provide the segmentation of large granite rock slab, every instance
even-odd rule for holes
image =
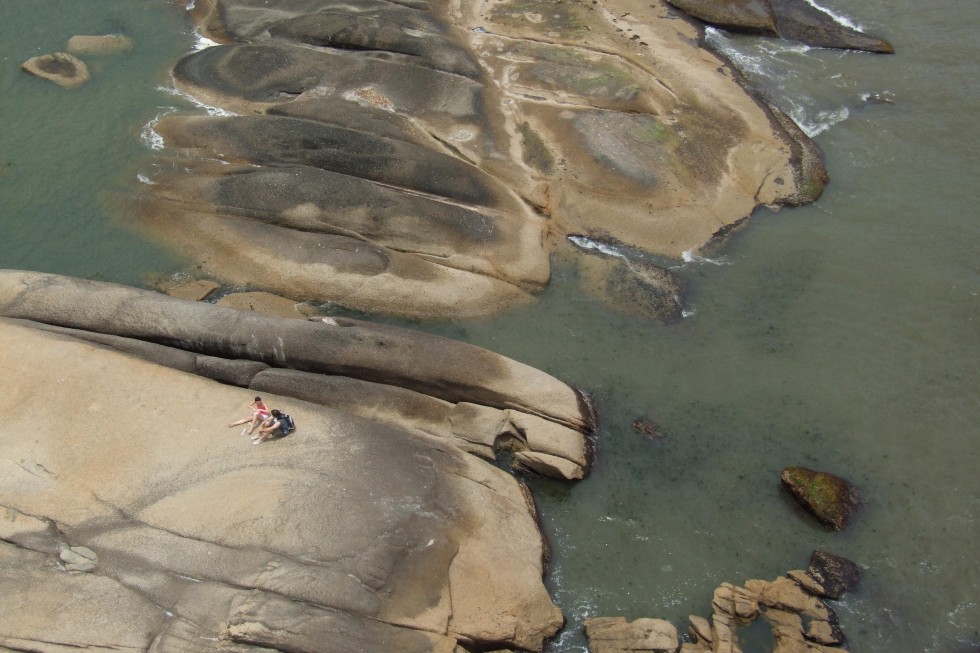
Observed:
[[[226,426],[251,392],[60,334],[1,319],[0,367],[13,382],[0,396],[0,555],[2,646],[19,650],[103,650],[198,651],[233,650],[452,652],[460,642],[475,647],[536,649],[563,624],[561,615],[542,584],[544,546],[526,490],[508,474],[438,438],[387,426],[349,413],[282,396],[266,395],[266,401],[291,413],[301,428],[293,435],[255,448]],[[133,318],[121,309],[115,319],[120,326]]]
[[[332,301],[354,309],[425,319],[484,315],[527,303],[548,282],[550,253],[560,239],[572,234],[622,242],[640,252],[676,258],[707,243],[718,230],[749,215],[760,204],[776,206],[810,201],[820,193],[825,177],[809,141],[745,92],[724,62],[700,47],[695,26],[682,22],[662,3],[642,5],[616,0],[608,7],[523,0],[429,4],[292,0],[271,6],[252,0],[201,0],[191,11],[205,35],[223,44],[188,55],[173,68],[175,86],[202,101],[241,115],[206,118],[172,116],[155,126],[182,173],[158,175],[142,205],[147,229],[200,263],[207,274],[229,283],[250,285],[298,300]]]
[[[545,373],[473,345],[405,329],[348,319],[320,318],[305,321],[274,317],[175,298],[134,288],[39,273],[0,271],[0,316],[17,319],[41,329],[90,342],[181,371],[264,392],[270,392],[347,410],[397,427],[443,437],[486,458],[494,458],[500,447],[557,457],[565,461],[550,471],[562,478],[582,478],[589,466],[585,434],[594,428],[592,411],[586,396]]]

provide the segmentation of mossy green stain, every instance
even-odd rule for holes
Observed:
[[[523,122],[518,128],[522,138],[522,159],[528,165],[546,174],[553,172],[554,166],[554,159],[550,151],[544,141],[537,132],[532,129],[528,122]]]

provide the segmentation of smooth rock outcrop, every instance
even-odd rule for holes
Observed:
[[[802,467],[792,466],[783,469],[780,476],[783,487],[793,495],[795,499],[822,523],[836,530],[843,530],[860,500],[857,488],[841,477],[825,472],[817,471]]]
[[[334,302],[353,309],[425,319],[484,315],[528,303],[548,281],[550,254],[561,236],[576,234],[623,242],[639,251],[672,257],[705,244],[723,226],[747,217],[758,205],[776,206],[810,201],[820,194],[824,173],[804,161],[812,144],[745,93],[721,61],[694,43],[696,28],[679,22],[663,4],[638,6],[616,0],[607,8],[572,1],[555,7],[528,0],[431,5],[296,0],[271,8],[251,0],[200,0],[191,9],[204,34],[222,44],[184,57],[174,68],[175,86],[202,101],[240,115],[208,118],[173,115],[155,126],[184,172],[158,175],[142,204],[146,229],[200,262],[207,274],[229,283],[253,286],[301,301]],[[596,271],[625,293],[618,301],[661,305],[671,286],[649,270],[635,275],[614,266]]]
[[[0,318],[0,369],[18,381],[0,392],[0,568],[1,646],[18,650],[121,649],[164,651],[258,650],[329,651],[453,652],[459,645],[536,650],[563,624],[561,615],[542,584],[544,546],[526,490],[504,472],[444,441],[288,397],[269,395],[265,399],[293,415],[300,429],[289,437],[256,447],[225,425],[237,416],[247,391],[68,336]],[[124,309],[115,313],[117,326],[133,318]]]
[[[585,434],[594,427],[590,404],[581,393],[540,371],[472,345],[408,330],[347,319],[317,318],[313,321],[282,319],[196,302],[180,300],[156,293],[117,285],[37,273],[0,270],[0,316],[29,321],[39,328],[95,343],[172,368],[245,387],[333,406],[396,426],[454,440],[468,450],[493,459],[499,446],[563,459],[545,467],[535,455],[526,460],[527,467],[566,478],[581,478],[589,467]]]
[[[89,70],[85,63],[71,54],[60,52],[37,56],[28,60],[21,65],[22,69],[31,74],[56,83],[66,88],[75,88],[87,82],[90,78]]]
[[[817,47],[851,49],[882,53],[894,53],[894,47],[886,41],[842,24],[832,16],[803,0],[667,0],[674,6],[688,14],[714,26],[731,31],[779,37]]]

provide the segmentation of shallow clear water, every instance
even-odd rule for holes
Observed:
[[[486,321],[424,327],[483,345],[537,366],[594,393],[601,411],[600,457],[592,476],[578,485],[532,480],[554,552],[549,582],[571,625],[552,651],[584,651],[579,624],[585,615],[669,618],[683,628],[688,614],[709,614],[711,590],[721,582],[773,577],[806,565],[812,548],[824,548],[857,561],[866,573],[860,588],[836,605],[853,652],[974,652],[980,644],[980,583],[975,556],[980,511],[978,330],[977,135],[978,3],[956,0],[941,7],[904,0],[871,0],[854,7],[821,1],[897,45],[892,57],[790,47],[759,39],[712,37],[733,53],[754,86],[817,133],[833,181],[816,205],[773,213],[764,209],[713,257],[722,264],[688,263],[681,268],[693,316],[665,327],[617,315],[579,292],[574,268],[558,259],[553,282],[536,306]],[[121,201],[134,192],[136,172],[151,165],[139,130],[175,98],[156,90],[173,59],[191,46],[182,14],[163,1],[3,3],[0,152],[6,165],[0,176],[0,265],[135,282],[150,272],[171,270],[177,263],[119,227]],[[90,85],[71,93],[18,71],[21,60],[57,49],[74,33],[128,32],[139,44],[127,60],[108,57]],[[795,463],[841,474],[860,486],[865,501],[847,532],[828,532],[799,510],[778,486],[779,469]],[[660,425],[661,437],[652,441],[634,432],[630,422],[641,417]],[[892,104],[866,103],[864,94],[878,94]]]

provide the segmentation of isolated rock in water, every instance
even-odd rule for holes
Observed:
[[[628,653],[633,652],[674,653],[679,646],[676,628],[669,622],[659,619],[643,618],[630,622],[621,617],[597,617],[584,620],[585,633],[589,641],[589,650],[593,653]]]
[[[800,139],[743,90],[725,64],[696,45],[697,31],[660,5],[640,6],[616,0],[603,11],[585,3],[510,2],[443,6],[299,0],[269,8],[248,0],[216,0],[191,7],[204,35],[224,43],[184,57],[172,71],[179,90],[239,116],[205,118],[169,117],[155,127],[185,172],[158,175],[141,205],[147,230],[198,261],[208,273],[228,283],[253,286],[298,300],[331,301],[350,308],[422,319],[486,315],[529,302],[548,282],[552,249],[569,232],[613,238],[645,252],[676,257],[705,243],[720,227],[748,216],[759,205],[777,206],[812,200],[824,177],[800,165]]]
[[[816,471],[801,467],[787,467],[781,471],[781,480],[784,487],[821,522],[837,530],[843,529],[860,500],[857,489],[845,480],[832,474]]]
[[[179,300],[157,293],[116,285],[37,273],[0,271],[0,315],[31,323],[36,328],[91,342],[187,373],[343,409],[397,427],[450,439],[467,450],[493,459],[500,438],[513,439],[516,450],[555,456],[565,461],[539,470],[559,472],[566,478],[581,478],[589,465],[584,433],[594,429],[592,408],[581,394],[548,374],[473,345],[409,330],[348,319],[319,318],[314,321],[277,318],[198,302]]]
[[[59,52],[51,54],[43,55],[32,58],[22,64],[21,68],[25,71],[37,76],[54,82],[66,88],[74,88],[80,86],[90,79],[89,71],[85,63],[72,55],[66,53]]]
[[[4,645],[27,650],[46,650],[50,642],[73,648],[185,651],[189,641],[207,642],[207,649],[260,646],[292,651],[452,652],[460,641],[476,647],[538,650],[564,621],[542,585],[544,547],[526,491],[512,476],[444,441],[287,397],[268,395],[265,400],[292,415],[300,428],[291,436],[255,447],[227,424],[238,417],[253,393],[72,338],[0,319],[0,368],[18,382],[0,393],[0,534],[0,574]],[[63,562],[86,569],[87,573],[68,573]]]
[[[798,41],[812,46],[861,50],[887,54],[894,53],[894,47],[885,40],[863,33],[840,23],[833,17],[804,0],[769,0],[776,16],[777,30],[782,38]]]
[[[68,40],[67,47],[68,52],[75,54],[88,55],[115,54],[131,50],[134,46],[132,39],[123,35],[114,34],[110,35],[75,35]]]
[[[832,16],[803,0],[667,0],[674,6],[693,17],[720,28],[737,32],[775,36],[817,47],[852,49],[881,53],[894,53],[894,47],[888,42],[844,25]]]
[[[852,590],[860,581],[861,571],[857,564],[845,558],[820,550],[814,550],[806,573],[820,583],[824,591],[822,595],[832,599],[839,599],[843,593]]]

